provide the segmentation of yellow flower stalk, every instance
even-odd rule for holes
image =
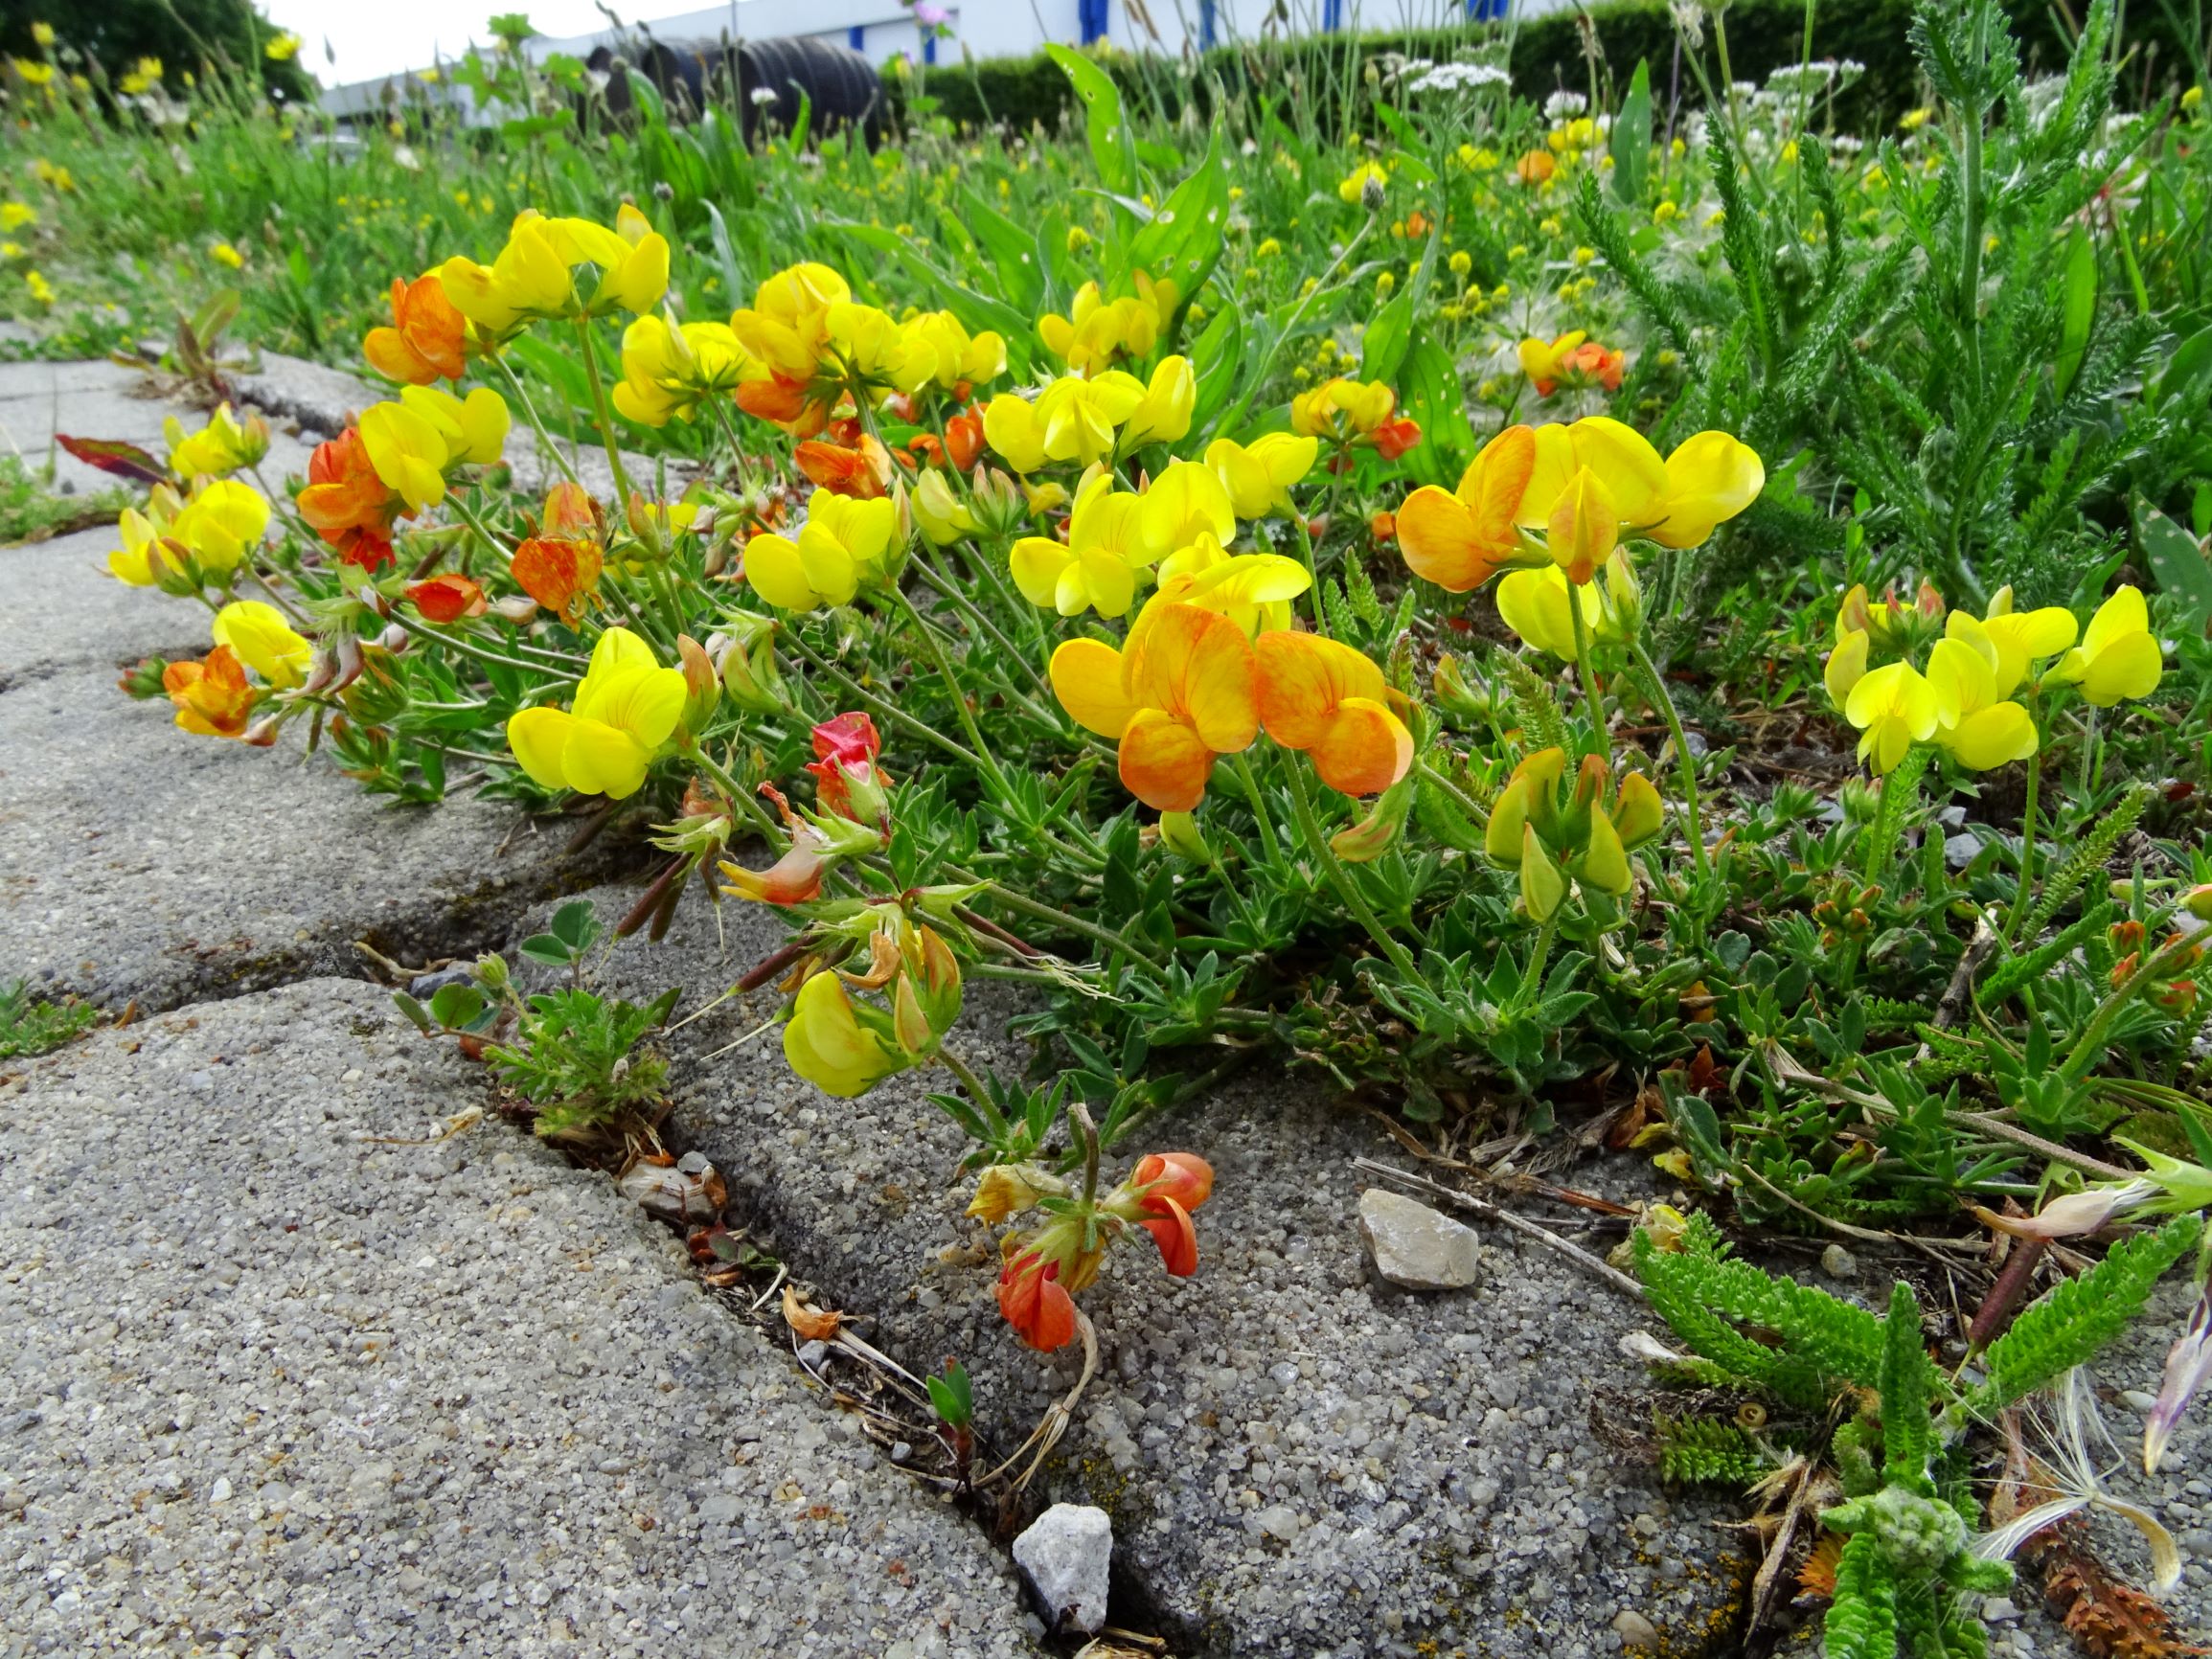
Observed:
[[[176,417],[168,417],[163,429],[170,447],[169,461],[171,471],[181,478],[218,477],[257,465],[268,451],[269,433],[266,421],[259,415],[250,415],[242,424],[235,419],[230,403],[220,403],[203,430],[188,436]]]

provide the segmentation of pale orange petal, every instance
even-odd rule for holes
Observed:
[[[1216,755],[1195,729],[1160,710],[1149,708],[1137,712],[1121,738],[1119,772],[1124,785],[1143,804],[1162,811],[1191,811],[1201,801]]]

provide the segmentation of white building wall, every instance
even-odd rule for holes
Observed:
[[[895,0],[725,0],[722,5],[639,19],[635,28],[667,42],[812,35],[839,44],[854,44],[878,66],[900,53],[921,62],[925,51],[911,10]],[[1030,55],[1048,42],[1081,45],[1083,0],[938,0],[953,33],[934,42],[938,64],[959,63],[965,52],[978,58]],[[1308,33],[1332,25],[1346,30],[1407,30],[1446,26],[1468,16],[1465,0],[1288,0],[1290,33]],[[1179,54],[1201,45],[1204,0],[1105,0],[1107,40],[1122,51]],[[1259,38],[1266,27],[1274,0],[1214,0],[1214,44]],[[558,52],[584,58],[597,47],[624,37],[612,29],[572,37],[533,39],[525,49],[536,59]],[[344,113],[375,106],[383,80],[328,89],[324,106]],[[1524,17],[1557,10],[1574,0],[1511,0]]]

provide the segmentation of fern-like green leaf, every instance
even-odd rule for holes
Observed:
[[[1840,1381],[1874,1389],[1879,1385],[1882,1352],[1881,1325],[1871,1314],[1814,1288],[1767,1274],[1751,1264],[1697,1250],[1661,1252],[1640,1232],[1633,1242],[1637,1267],[1654,1307],[1693,1350],[1739,1377],[1765,1387],[1803,1409],[1824,1410]],[[1781,1337],[1780,1347],[1769,1347],[1736,1329],[1738,1324],[1762,1328]]]
[[[1897,1648],[1896,1594],[1893,1573],[1879,1557],[1876,1539],[1871,1530],[1853,1534],[1844,1546],[1837,1566],[1835,1594],[1823,1625],[1823,1641],[1827,1659],[1895,1659]]]
[[[1676,1485],[1724,1485],[1741,1490],[1763,1478],[1774,1466],[1746,1432],[1731,1423],[1692,1417],[1673,1418],[1660,1415],[1653,1420],[1660,1445],[1660,1469],[1665,1480]]]
[[[2062,1284],[2024,1312],[1985,1353],[1985,1378],[1952,1409],[1954,1421],[1969,1414],[1985,1417],[2090,1359],[2136,1319],[2158,1279],[2196,1243],[2202,1225],[2199,1216],[2177,1216],[2162,1228],[2115,1244],[2093,1269]]]
[[[1881,1385],[1885,1480],[1924,1495],[1933,1495],[1934,1486],[1928,1470],[1933,1445],[1930,1397],[1935,1381],[1925,1351],[1918,1303],[1909,1285],[1899,1280],[1893,1286],[1888,1314],[1884,1322]]]
[[[2033,949],[2002,959],[1990,973],[1977,992],[1977,1000],[1984,1009],[1995,1010],[2021,987],[2037,982],[2110,921],[2114,907],[2107,900],[2091,904],[2076,921]]]
[[[1566,724],[1549,687],[1516,653],[1500,650],[1494,656],[1506,679],[1509,693],[1533,749],[1568,746]]]
[[[2025,940],[2035,940],[2055,918],[2059,911],[2108,860],[2121,838],[2133,829],[2147,807],[2154,792],[2150,786],[2141,786],[2129,791],[2103,818],[2087,830],[2067,859],[2045,876],[2041,894],[2019,936]]]

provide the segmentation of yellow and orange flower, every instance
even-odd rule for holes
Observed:
[[[348,427],[340,436],[318,445],[309,462],[308,482],[295,500],[301,515],[339,555],[341,560],[372,571],[394,557],[390,533],[398,518],[414,516],[404,501],[379,477],[357,427]]]
[[[217,645],[200,662],[185,661],[170,663],[163,672],[163,687],[176,710],[175,725],[189,733],[242,739],[247,732],[256,693],[246,678],[244,667],[230,645]]]
[[[1288,630],[1262,634],[1254,644],[1258,669],[1258,708],[1266,735],[1285,747],[1308,753],[1323,782],[1345,795],[1359,796],[1381,793],[1404,776],[1413,761],[1414,744],[1410,732],[1387,705],[1387,688],[1380,670],[1364,655],[1341,642]]]
[[[1408,566],[1417,575],[1452,592],[1470,592],[1513,559],[1520,545],[1516,519],[1537,469],[1539,445],[1535,429],[1516,424],[1491,438],[1464,472],[1455,492],[1427,485],[1412,492],[1396,515],[1397,536]]]
[[[1085,728],[1118,741],[1120,779],[1139,800],[1160,811],[1189,811],[1202,799],[1217,756],[1241,752],[1254,740],[1259,729],[1257,669],[1252,646],[1234,619],[1190,605],[1156,602],[1146,609],[1122,650],[1087,637],[1066,642],[1053,654],[1050,678],[1061,705]]]
[[[1547,343],[1536,337],[1523,338],[1517,350],[1519,364],[1540,398],[1550,398],[1561,384],[1602,386],[1608,393],[1619,390],[1625,368],[1625,352],[1589,340],[1585,330],[1571,330]]]
[[[396,277],[390,289],[394,325],[373,329],[363,339],[363,352],[371,365],[394,380],[422,386],[442,377],[458,381],[465,371],[466,321],[447,296],[442,279],[433,271],[411,284]]]

